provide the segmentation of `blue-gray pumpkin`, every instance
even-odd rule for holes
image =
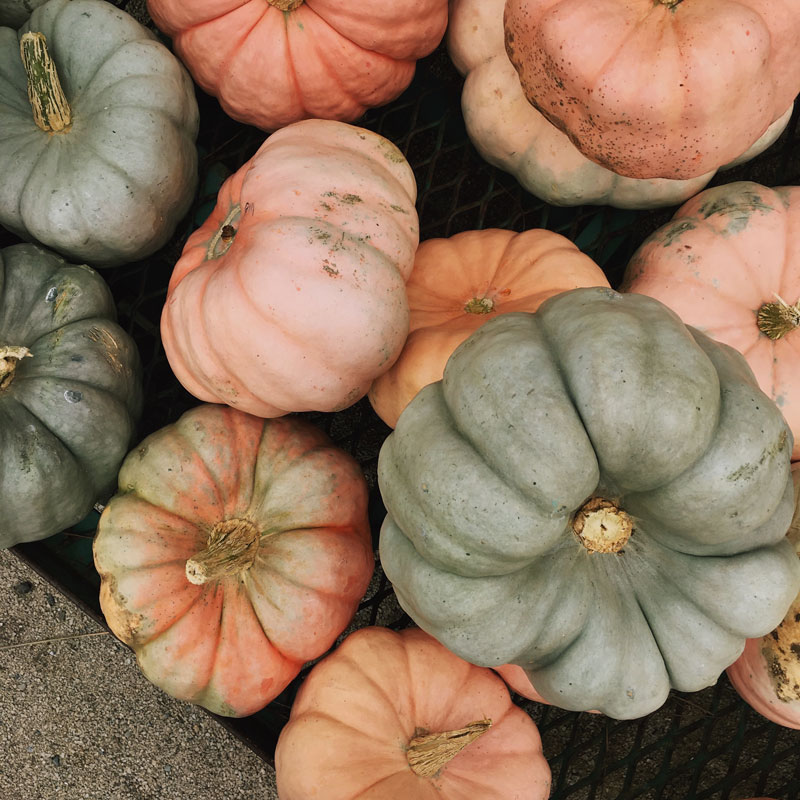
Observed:
[[[800,587],[800,563],[785,537],[794,509],[790,464],[792,436],[776,405],[760,391],[741,354],[684,325],[672,311],[649,297],[593,288],[568,291],[545,302],[535,314],[509,313],[490,321],[461,345],[449,359],[442,381],[426,386],[407,407],[379,454],[379,484],[388,514],[381,531],[380,558],[401,604],[414,620],[459,656],[479,665],[520,664],[545,700],[572,710],[597,709],[615,718],[637,718],[660,707],[671,688],[693,692],[713,683],[742,650],[746,639],[766,634],[780,622]]]
[[[20,30],[0,29],[0,223],[26,240],[38,242],[75,261],[102,268],[141,259],[165,244],[190,206],[196,189],[198,110],[191,78],[175,56],[147,29],[129,15],[103,0],[50,0],[36,8]]]
[[[98,500],[105,500],[113,493],[119,468],[129,446],[140,411],[142,398],[139,354],[131,337],[114,321],[116,315],[111,293],[100,275],[89,267],[70,265],[57,255],[34,245],[22,244],[0,250],[0,496],[2,500],[1,547],[45,538],[80,521]]]

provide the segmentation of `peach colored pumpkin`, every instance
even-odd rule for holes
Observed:
[[[559,128],[549,122],[525,97],[516,71],[506,55],[504,44],[503,13],[506,0],[452,0],[447,37],[448,50],[457,69],[466,76],[461,105],[468,135],[481,156],[489,163],[512,174],[526,190],[549,203],[556,205],[605,204],[623,208],[645,209],[679,204],[703,189],[715,174],[713,170],[698,177],[685,180],[658,178],[632,178],[621,176],[586,157]],[[743,154],[720,169],[734,166],[757,156],[775,141],[788,124],[793,105]]]
[[[518,72],[527,99],[567,135],[588,158],[622,175],[638,178],[690,179],[716,169],[743,153],[784,113],[800,90],[800,19],[795,2],[787,0],[508,0],[505,10],[506,51]]]
[[[776,723],[786,727],[800,730],[800,596],[799,594],[782,622],[775,631],[759,639],[747,639],[743,655],[726,671],[730,681],[744,700],[763,716]],[[788,535],[800,558],[800,464],[794,464],[793,469],[796,509]]]
[[[281,800],[491,800],[543,800],[549,796],[550,770],[543,756],[538,730],[529,716],[513,704],[503,681],[488,668],[476,667],[458,658],[419,628],[397,632],[372,626],[349,635],[335,652],[316,665],[299,690],[289,720],[280,735],[275,754],[277,786]]]
[[[163,344],[173,372],[188,391],[206,402],[222,402],[262,417],[275,417],[295,410],[335,411],[353,404],[368,391],[370,383],[398,357],[409,330],[405,281],[412,269],[418,238],[415,178],[402,153],[386,139],[370,131],[334,121],[310,120],[293,124],[270,136],[250,161],[226,181],[219,193],[217,206],[205,224],[189,237],[171,278],[161,323]]]
[[[493,668],[512,690],[521,696],[534,701],[547,704],[547,701],[536,691],[522,667],[514,664],[506,664]]]
[[[277,696],[298,673],[303,663],[323,654],[349,622],[369,582],[374,565],[367,511],[367,487],[358,464],[312,425],[296,418],[266,421],[225,407],[204,404],[187,412],[176,422],[151,435],[127,456],[119,475],[119,489],[101,515],[94,547],[95,565],[101,577],[100,605],[111,630],[133,648],[145,677],[176,698],[197,703],[219,714],[238,717],[256,712]]]
[[[535,229],[521,233],[500,229],[461,232],[451,237],[427,240],[418,247],[414,268],[406,285],[410,310],[410,332],[402,352],[391,368],[374,381],[368,395],[374,409],[387,424],[394,427],[401,412],[423,386],[441,379],[448,358],[460,343],[485,322],[500,314],[515,311],[535,311],[544,300],[563,291],[584,286],[609,286],[601,269],[566,238],[549,230]]]
[[[348,121],[356,120],[367,108],[382,105],[396,98],[412,80],[416,60],[432,52],[443,36],[447,22],[447,0],[361,0],[357,3],[340,0],[154,0],[147,0],[148,9],[157,26],[173,38],[174,49],[204,91],[217,97],[224,111],[234,119],[269,131],[299,120],[312,117]]]
[[[620,290],[651,295],[675,310],[684,322],[739,350],[745,356],[763,391],[775,400],[796,437],[791,459],[800,459],[800,330],[800,210],[800,187],[781,187],[772,189],[750,182],[739,182],[707,189],[681,207],[670,222],[660,228],[645,241],[630,260]],[[784,319],[777,328],[768,319],[776,315]]]

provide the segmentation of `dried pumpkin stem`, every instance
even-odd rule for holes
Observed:
[[[0,346],[0,390],[8,387],[13,380],[17,364],[22,358],[29,357],[33,355],[28,348],[21,346]]]
[[[23,35],[20,42],[20,55],[27,77],[28,98],[32,108],[35,123],[42,131],[55,133],[64,132],[70,128],[72,120],[70,107],[60,82],[56,67],[48,50],[45,35],[37,32],[28,32]]]
[[[282,11],[293,11],[301,5],[303,4],[304,0],[267,0],[268,4]]]
[[[610,501],[600,497],[592,497],[579,509],[572,521],[572,527],[582,545],[591,552],[608,553],[617,553],[621,551],[633,532],[633,521],[629,515]]]
[[[471,723],[465,728],[437,733],[429,733],[418,730],[409,743],[407,750],[407,759],[411,768],[417,775],[427,778],[435,776],[447,763],[472,742],[488,730],[492,723],[490,719],[485,719]]]
[[[757,326],[759,330],[773,340],[777,340],[796,329],[800,326],[800,299],[796,304],[791,305],[776,295],[777,302],[766,303],[761,306],[757,313]]]
[[[464,307],[465,312],[473,314],[487,314],[492,312],[495,307],[495,302],[490,298],[486,297],[478,298],[476,297],[469,300]]]
[[[236,518],[223,521],[214,526],[208,540],[207,547],[186,562],[186,577],[193,584],[199,585],[245,571],[251,567],[255,559],[260,539],[260,533],[257,527],[247,519]]]
[[[661,4],[671,9],[672,8],[679,4],[683,0],[655,0],[656,4]]]
[[[790,608],[781,624],[770,634],[761,639],[761,651],[769,668],[770,677],[777,698],[784,702],[793,702],[800,701],[800,597],[798,597]]]

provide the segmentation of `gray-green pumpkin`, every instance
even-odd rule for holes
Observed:
[[[712,684],[743,649],[745,639],[766,634],[779,623],[800,587],[800,563],[785,538],[794,507],[789,463],[793,437],[775,404],[759,390],[746,362],[737,352],[685,326],[673,312],[649,297],[593,288],[570,291],[546,301],[535,314],[509,313],[490,321],[461,345],[448,361],[443,380],[425,387],[408,406],[379,454],[379,484],[388,513],[381,532],[380,557],[402,606],[419,625],[464,659],[488,667],[510,662],[523,666],[536,689],[550,702],[572,710],[598,709],[615,718],[637,718],[661,706],[671,687],[690,692]]]
[[[40,5],[46,0],[0,0],[0,25],[6,26],[17,27],[21,26],[30,16],[33,10]]]
[[[19,31],[0,27],[0,223],[21,237],[51,247],[69,259],[101,267],[138,260],[155,251],[167,241],[190,206],[196,188],[198,111],[191,78],[172,53],[135,19],[103,0],[52,0],[38,7]]]
[[[35,245],[20,244],[0,250],[0,503],[0,548],[40,539],[58,532],[81,520],[98,500],[106,500],[115,488],[118,469],[127,452],[141,408],[140,361],[133,339],[115,322],[115,308],[109,289],[98,273],[88,267],[68,264],[62,258]]]

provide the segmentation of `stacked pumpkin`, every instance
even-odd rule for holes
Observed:
[[[622,295],[575,245],[552,231],[480,230],[419,243],[415,177],[401,150],[378,134],[343,123],[397,96],[444,33],[448,6],[440,0],[350,8],[330,0],[253,0],[199,4],[149,0],[150,11],[198,82],[232,117],[275,132],[224,184],[210,218],[188,238],[169,282],[160,329],[177,380],[204,404],[142,441],[116,470],[132,438],[140,401],[135,347],[109,322],[114,307],[99,275],[28,245],[6,252],[6,275],[16,279],[34,258],[47,266],[25,289],[6,289],[0,356],[0,398],[25,415],[62,415],[107,421],[118,442],[64,433],[66,448],[90,478],[65,515],[42,520],[13,539],[38,538],[70,525],[119,483],[101,518],[94,547],[104,614],[114,633],[134,649],[144,674],[171,694],[231,717],[253,713],[277,697],[307,663],[325,654],[349,625],[374,569],[365,480],[357,463],[294,412],[343,410],[365,396],[393,431],[381,449],[377,480],[388,513],[380,533],[380,559],[402,607],[420,628],[398,634],[375,628],[353,633],[305,679],[276,754],[282,796],[305,798],[337,778],[341,797],[474,797],[539,798],[549,794],[549,772],[535,727],[488,667],[496,667],[522,693],[568,708],[633,719],[658,709],[672,688],[691,692],[713,684],[749,643],[789,620],[766,659],[791,684],[791,604],[800,589],[800,560],[786,534],[797,508],[789,464],[800,433],[793,395],[800,309],[792,190],[737,183],[696,196],[633,257]],[[524,0],[478,4],[454,1],[449,50],[466,79],[463,106],[469,132],[484,157],[506,169],[535,168],[519,180],[554,203],[672,204],[700,189],[723,164],[757,154],[781,133],[800,85],[799,20],[782,6],[769,20],[756,3],[734,3],[719,40],[710,34],[720,21],[688,0],[592,3]],[[17,33],[0,28],[4,102],[13,125],[0,136],[0,165],[9,179],[0,197],[0,222],[19,235],[101,268],[145,257],[165,243],[188,210],[196,187],[197,109],[185,70],[147,30],[101,0],[47,0]],[[696,103],[704,77],[680,59],[686,30],[729,71],[711,111]],[[713,244],[744,253],[729,270],[759,292],[731,313]],[[541,125],[572,166],[569,177],[523,140]],[[360,758],[340,763],[341,731],[365,725],[366,709],[377,718],[349,746]],[[489,141],[495,113],[525,120]],[[43,501],[12,480],[17,510]],[[92,187],[73,198],[71,169],[79,169]],[[733,318],[752,323],[759,327],[727,338]],[[122,149],[123,125],[138,132],[132,149]],[[27,439],[10,474],[26,470]],[[253,79],[261,80],[262,102],[252,103]],[[100,29],[104,47],[84,45]],[[699,317],[678,306],[695,299]],[[71,342],[94,343],[85,356]],[[714,276],[701,284],[706,259]]]

